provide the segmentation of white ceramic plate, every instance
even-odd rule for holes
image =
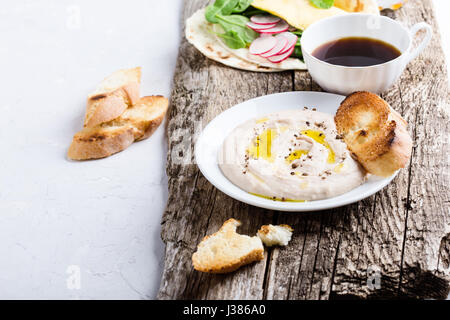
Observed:
[[[300,212],[321,210],[338,207],[353,203],[372,195],[390,183],[396,174],[388,178],[380,178],[372,176],[362,185],[346,193],[339,196],[322,200],[303,202],[284,202],[271,200],[252,195],[241,189],[228,180],[223,174],[218,165],[218,152],[225,139],[236,126],[250,119],[261,117],[268,114],[289,109],[303,109],[303,107],[315,108],[319,111],[334,115],[341,102],[345,97],[340,95],[318,92],[287,92],[264,96],[249,100],[239,104],[223,112],[214,119],[204,128],[195,145],[195,156],[196,162],[203,175],[216,187],[223,192],[233,198],[251,205],[274,210]]]

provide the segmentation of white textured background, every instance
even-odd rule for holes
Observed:
[[[1,81],[0,122],[0,298],[85,298],[125,299],[154,298],[159,284],[163,247],[160,237],[160,221],[167,196],[167,185],[164,167],[166,147],[163,126],[148,140],[134,144],[126,151],[102,160],[82,162],[73,162],[66,159],[66,152],[74,133],[82,127],[86,97],[105,76],[118,69],[139,66],[143,68],[142,95],[162,94],[168,97],[177,54],[181,1],[155,1],[129,0],[125,1],[59,0],[2,1],[0,12],[0,77]],[[81,276],[80,287],[73,281],[78,269]]]
[[[68,161],[65,155],[73,134],[81,128],[86,97],[105,76],[118,69],[137,66],[143,66],[142,95],[161,94],[169,96],[180,36],[181,0],[162,1],[154,0],[101,1],[83,0],[17,0],[3,3],[0,9],[0,82],[1,86],[0,121],[0,299],[141,299],[154,298],[159,286],[164,248],[160,238],[160,220],[167,197],[167,179],[164,172],[166,147],[164,128],[160,127],[150,139],[134,144],[126,151],[99,161],[77,162]],[[446,16],[450,9],[449,0],[435,0],[446,52],[450,53],[449,40],[450,23]]]

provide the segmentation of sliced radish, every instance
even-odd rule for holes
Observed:
[[[269,36],[263,36],[265,37],[260,37],[254,40],[251,44],[249,48],[249,52],[254,55],[259,55],[265,53],[269,51],[275,47],[277,43],[277,39],[275,37]]]
[[[262,29],[258,32],[262,33],[271,34],[280,33],[285,31],[288,30],[289,26],[289,24],[283,20],[280,20],[276,25],[271,28],[267,29]]]
[[[287,38],[288,40],[293,41],[297,41],[298,37],[298,36],[291,32],[282,32],[284,33],[280,33],[279,36],[282,36]]]
[[[260,56],[266,58],[274,56],[279,54],[288,50],[290,48],[285,49],[289,42],[287,38],[283,36],[278,35],[274,37],[277,41],[277,43],[274,48],[269,51],[266,53],[260,54]]]
[[[261,25],[250,22],[248,22],[247,24],[247,28],[248,27],[254,30],[254,31],[261,32],[264,30],[273,28],[275,27],[277,23],[265,25]]]
[[[260,14],[256,15],[255,15],[250,18],[251,22],[261,25],[274,25],[280,21],[281,19],[275,16]]]
[[[286,45],[284,49],[279,52],[280,55],[288,51],[297,43],[298,37],[294,34],[290,32],[285,32],[278,34],[277,37],[283,37],[287,39],[288,40],[288,44]]]
[[[285,60],[290,57],[290,56],[294,50],[295,46],[294,44],[287,52],[286,52],[280,55],[277,55],[267,58],[270,62],[275,63],[279,63]]]

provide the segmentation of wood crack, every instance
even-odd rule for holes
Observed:
[[[398,286],[397,295],[400,296],[401,289],[403,276],[403,269],[404,259],[405,247],[407,239],[408,225],[408,217],[410,209],[410,203],[411,191],[410,189],[411,185],[412,167],[412,163],[415,156],[415,149],[416,149],[415,145],[417,134],[416,135],[417,117],[417,112],[416,110],[415,120],[415,124],[413,132],[414,132],[413,139],[413,143],[414,147],[413,148],[412,153],[409,164],[408,179],[408,185],[406,203],[405,207],[406,211],[405,213],[404,230],[403,240],[401,252],[399,279]],[[401,97],[402,106],[403,108],[403,101]],[[401,88],[400,90],[400,98],[401,96]]]
[[[320,224],[320,229],[318,238],[317,243],[317,247],[314,259],[314,264],[313,262],[311,281],[309,291],[312,292],[312,289],[314,281],[314,275],[316,270],[317,258],[320,251],[319,249],[320,247],[320,240],[321,242],[323,224],[324,214],[321,215]],[[318,297],[314,299],[319,299],[319,297]]]
[[[338,263],[339,253],[339,249],[341,244],[341,240],[342,240],[341,236],[339,235],[338,245],[337,245],[336,249],[335,258],[334,256],[333,267],[330,282],[330,295],[333,290],[334,278],[335,278],[336,270]]]

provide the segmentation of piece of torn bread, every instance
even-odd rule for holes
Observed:
[[[370,173],[379,176],[388,177],[397,171],[397,170],[406,166],[411,155],[412,147],[412,141],[407,129],[407,122],[381,98],[375,94],[368,92],[355,92],[347,97],[341,104],[336,113],[335,118],[336,127],[338,132],[343,138],[354,158]]]
[[[239,220],[232,219],[225,221],[220,230],[213,234],[204,237],[197,247],[197,251],[193,254],[192,259],[194,269],[202,272],[215,273],[226,273],[234,271],[240,267],[255,261],[259,261],[264,259],[264,248],[260,238],[256,236],[252,237],[245,235],[241,235],[236,232],[237,227],[241,224]]]
[[[258,230],[257,235],[263,242],[267,246],[272,246],[277,245],[282,246],[286,246],[290,241],[292,236],[293,230],[290,226],[285,224],[279,225],[274,225],[270,224],[268,225],[264,225]]]
[[[135,67],[137,68],[118,70],[103,80],[94,92],[88,96],[86,112],[84,123],[84,127],[94,127],[100,124],[114,119],[120,116],[129,106],[133,105],[139,101],[140,93],[141,71],[141,67]]]
[[[139,141],[148,138],[158,127],[161,123],[166,113],[168,106],[168,99],[161,96],[148,96],[142,98],[134,105],[126,109],[124,113],[115,119],[109,122],[103,123],[91,128],[86,128],[76,133],[68,150],[68,157],[73,160],[83,160],[103,158],[111,155],[125,149],[135,141]]]

